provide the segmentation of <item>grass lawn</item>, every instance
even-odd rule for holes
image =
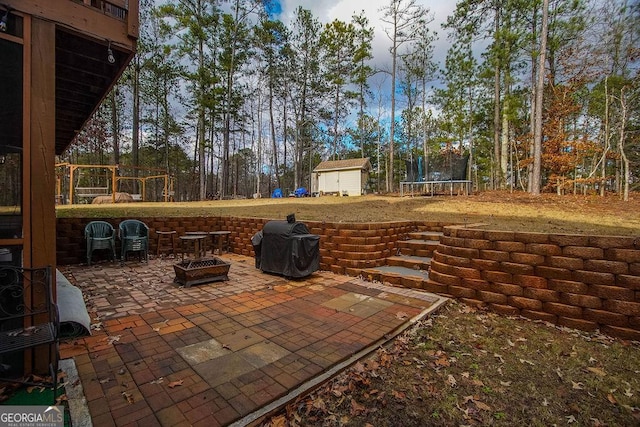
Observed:
[[[116,217],[227,216],[284,219],[288,213],[294,213],[299,221],[351,222],[372,222],[406,220],[486,224],[490,228],[517,231],[533,231],[559,233],[626,235],[640,235],[640,194],[633,194],[633,199],[628,202],[623,202],[612,196],[601,198],[597,196],[560,196],[547,194],[537,197],[522,193],[496,192],[486,192],[471,196],[437,197],[399,197],[381,196],[259,199],[206,201],[199,202],[106,204],[108,205],[63,205],[57,207],[57,216],[62,217],[81,217],[85,218]]]

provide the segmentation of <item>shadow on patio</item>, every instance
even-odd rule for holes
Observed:
[[[173,259],[151,259],[148,264],[128,261],[122,268],[118,263],[59,267],[69,280],[83,291],[92,322],[92,336],[70,340],[61,345],[61,357],[74,360],[79,380],[67,383],[67,395],[79,394],[85,399],[93,424],[99,426],[245,425],[252,423],[330,377],[392,338],[418,318],[425,316],[446,300],[433,294],[386,286],[328,272],[317,272],[303,280],[291,280],[263,273],[255,267],[253,258],[228,253],[221,258],[231,262],[228,281],[183,288],[174,283]],[[74,419],[74,426],[83,421]]]

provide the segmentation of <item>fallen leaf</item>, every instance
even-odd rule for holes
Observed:
[[[406,398],[406,394],[404,392],[393,390],[392,393],[393,397],[399,400],[403,400]]]
[[[571,424],[577,422],[577,418],[576,420],[575,416],[571,415],[570,416],[566,416],[567,420],[567,423]]]
[[[453,375],[449,374],[447,378],[447,382],[451,387],[455,387],[457,384],[457,382]]]
[[[579,382],[573,382],[572,380],[572,388],[576,390],[583,390],[584,388],[584,387],[583,383]]]
[[[476,400],[474,400],[474,403],[478,409],[485,411],[491,411],[491,408],[486,404],[480,401]]]
[[[283,415],[278,415],[280,416],[275,417],[270,420],[270,426],[273,427],[286,427],[287,425],[287,421],[285,416]]]
[[[174,388],[183,384],[183,380],[178,380],[176,381],[170,382],[168,385],[169,388]]]
[[[135,403],[135,401],[131,393],[129,393],[125,391],[126,392],[122,392],[122,395],[126,400],[129,404],[131,404]]]
[[[624,394],[625,394],[626,397],[631,397],[633,396],[633,392],[632,394],[631,389],[626,389]]]
[[[505,387],[510,387],[512,384],[512,382],[510,381],[500,381],[500,384]]]
[[[492,355],[500,361],[500,363],[505,363],[503,358],[500,354],[494,353],[494,355]]]
[[[324,412],[322,413],[326,412],[326,404],[324,400],[321,398],[319,397],[313,400],[312,407],[317,410]]]
[[[473,381],[472,379],[472,384],[476,386],[483,387],[484,387],[484,383],[480,380],[474,379]]]
[[[464,372],[460,374],[462,375],[461,376],[466,379],[469,379],[470,377],[470,373],[468,372]]]
[[[549,406],[549,403],[546,398],[545,398],[542,403],[542,406],[545,407]]]
[[[524,364],[528,364],[528,365],[532,366],[536,365],[532,362],[524,359],[519,359],[520,363]]]
[[[164,378],[162,377],[160,377],[156,379],[151,381],[150,383],[153,384],[161,384],[164,380]]]
[[[109,344],[114,344],[114,343],[119,341],[121,337],[120,335],[115,335],[113,336],[108,336],[106,339]]]
[[[606,376],[606,372],[603,369],[595,367],[588,367],[587,370],[595,374],[600,377],[604,377]]]
[[[445,355],[436,360],[435,364],[438,366],[449,367],[450,365],[450,364],[446,356],[447,355]]]
[[[366,410],[366,408],[362,405],[357,402],[353,399],[351,401],[351,416],[355,416],[363,414]]]
[[[607,400],[611,403],[615,405],[618,403],[614,396],[612,394],[608,394],[607,396]]]
[[[406,313],[401,311],[396,313],[396,317],[400,320],[404,320],[408,318],[410,316]]]

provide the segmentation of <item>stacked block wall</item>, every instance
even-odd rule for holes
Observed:
[[[519,315],[581,330],[601,330],[605,333],[623,338],[640,340],[640,238],[608,236],[566,235],[496,231],[446,226],[441,242],[432,260],[429,276],[435,291],[447,294],[473,304],[483,304],[497,312],[510,315]]]
[[[445,224],[408,221],[377,223],[333,223],[318,221],[304,221],[312,234],[320,235],[320,269],[340,274],[359,275],[362,269],[383,265],[386,257],[396,254],[397,240],[406,238],[407,234],[413,231],[441,231]],[[235,253],[254,257],[251,237],[260,230],[271,219],[227,217],[169,217],[165,218],[138,218],[150,227],[150,255],[156,252],[157,237],[154,230],[168,231],[175,230],[178,236],[186,232],[201,231],[226,230],[230,231],[231,250]],[[57,261],[60,265],[85,263],[84,227],[90,221],[99,218],[58,218],[57,223]],[[117,229],[118,225],[125,218],[101,218],[110,223]]]
[[[320,264],[322,270],[355,276],[362,274],[363,269],[384,265],[386,257],[396,254],[398,241],[405,240],[411,231],[443,231],[444,235],[431,263],[429,279],[414,283],[400,276],[393,284],[417,288],[458,298],[468,303],[486,305],[496,312],[527,317],[569,327],[587,330],[600,329],[607,334],[640,341],[640,238],[607,236],[563,235],[484,230],[450,226],[440,223],[406,221],[366,224],[305,221],[311,233],[321,235]],[[188,231],[230,230],[232,252],[248,256],[254,256],[251,238],[269,219],[225,217],[172,217],[168,218],[140,218],[151,228],[150,253],[155,253],[156,243],[155,230],[176,230],[178,235]],[[57,224],[57,262],[62,265],[85,262],[84,226],[92,219],[60,218]],[[125,218],[108,218],[115,227]]]

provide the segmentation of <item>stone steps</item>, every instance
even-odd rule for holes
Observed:
[[[410,256],[406,255],[399,255],[386,258],[386,266],[395,266],[404,267],[415,270],[421,270],[428,271],[431,261],[431,257]]]
[[[386,258],[385,265],[373,268],[363,269],[362,275],[366,280],[373,281],[377,281],[403,287],[430,290],[432,281],[429,280],[429,270],[432,256],[439,244],[439,240],[443,233],[424,231],[426,232],[413,232],[408,234],[409,240],[399,241],[397,245],[397,255]]]

